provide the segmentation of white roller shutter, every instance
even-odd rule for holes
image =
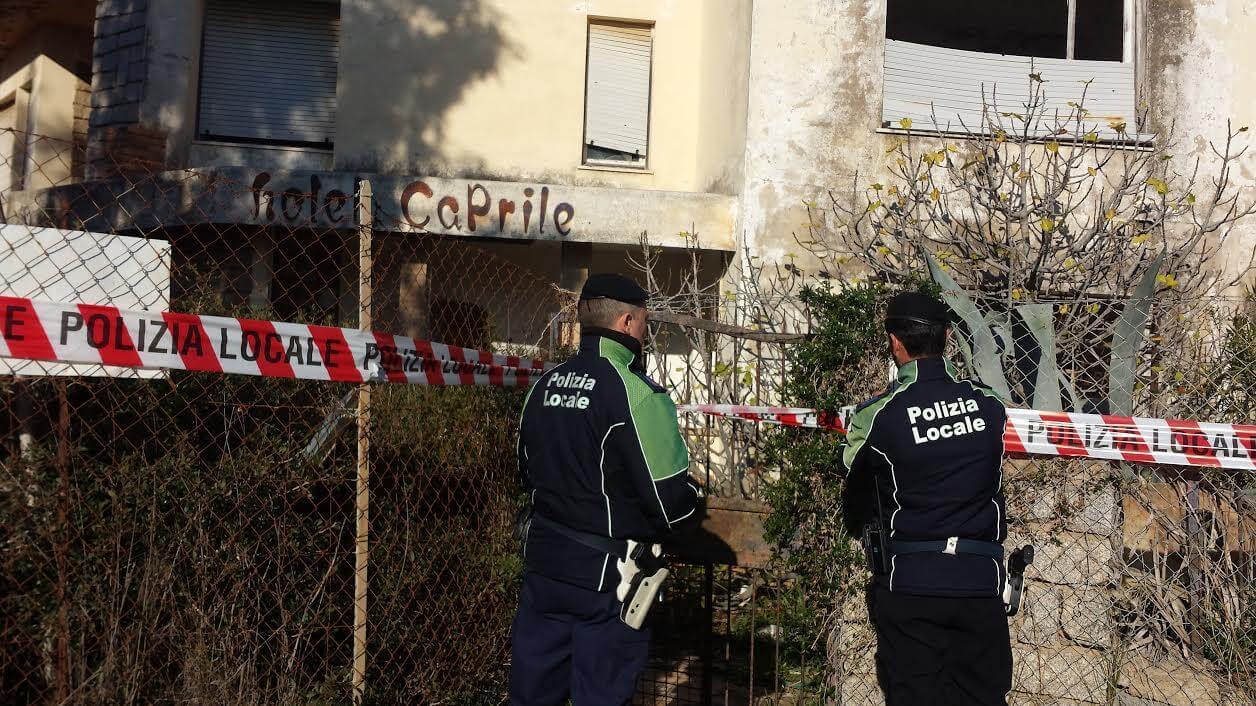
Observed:
[[[334,138],[338,65],[339,3],[289,0],[210,0],[207,4],[200,85],[199,134],[207,138],[238,138],[282,142],[330,143]]]
[[[647,153],[652,36],[651,27],[596,23],[589,26],[585,134],[586,144],[645,157]]]
[[[938,127],[944,130],[982,132],[987,127],[982,124],[983,90],[986,102],[997,96],[998,112],[1023,114],[1030,95],[1032,73],[1038,74],[1045,82],[1042,86],[1046,101],[1047,122],[1054,122],[1050,116],[1056,111],[1062,120],[1070,113],[1069,102],[1081,103],[1085,91],[1084,105],[1090,114],[1086,129],[1097,130],[1104,139],[1118,137],[1109,126],[1109,122],[1126,122],[1132,132],[1135,120],[1134,65],[1119,62],[1048,59],[965,51],[893,40],[886,40],[883,121],[895,127],[902,118],[910,118],[917,129],[934,129],[932,114],[936,114]],[[1002,123],[1013,125],[1006,117]]]

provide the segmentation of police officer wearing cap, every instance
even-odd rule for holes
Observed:
[[[647,658],[650,630],[641,618],[654,598],[663,557],[656,543],[697,517],[700,492],[688,473],[688,454],[678,426],[676,408],[666,391],[644,374],[642,345],[647,327],[646,292],[632,280],[612,273],[590,275],[578,301],[582,337],[578,354],[541,377],[529,393],[520,422],[518,452],[522,481],[531,498],[531,513],[524,532],[524,580],[512,631],[511,704],[517,706],[556,706],[570,699],[574,706],[618,706],[629,702]]]
[[[898,367],[897,378],[887,391],[857,408],[851,421],[842,460],[849,473],[843,496],[844,521],[851,536],[862,536],[873,574],[867,602],[878,639],[877,658],[878,676],[889,706],[932,704],[1003,704],[1011,687],[1011,655],[1008,622],[1003,599],[1006,578],[1002,544],[1006,536],[1005,502],[1002,488],[1003,433],[1007,416],[1003,402],[989,389],[973,381],[961,379],[943,353],[949,335],[947,307],[930,296],[913,293],[895,296],[889,304],[885,325],[891,352]]]

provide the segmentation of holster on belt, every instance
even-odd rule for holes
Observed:
[[[662,555],[661,545],[640,543],[633,540],[619,540],[574,529],[550,519],[543,514],[532,513],[530,505],[526,512],[521,512],[516,522],[516,536],[522,538],[524,545],[531,525],[546,527],[576,542],[593,549],[616,557],[616,565],[621,578],[616,590],[617,597],[622,603],[620,617],[626,624],[640,630],[656,600],[669,571]]]
[[[533,518],[533,507],[531,503],[527,503],[519,509],[515,517],[512,532],[512,536],[520,548],[521,553],[526,553],[526,545]]]
[[[1009,557],[1007,568],[1007,582],[1004,589],[1003,599],[1007,616],[1015,616],[1019,610],[1023,596],[1024,574],[1026,567],[1032,564],[1034,559],[1034,545],[1025,545],[1024,547],[1014,550]]]
[[[873,492],[875,497],[876,509],[876,516],[864,523],[862,535],[862,541],[869,568],[874,575],[884,575],[889,573],[891,568],[891,553],[889,543],[889,533],[885,530],[884,522],[885,514],[882,507],[880,489],[880,481],[879,476],[874,478]]]
[[[617,596],[621,603],[620,617],[623,622],[634,629],[641,629],[651,609],[656,601],[664,582],[670,573],[662,554],[660,545],[639,543],[628,539],[628,553],[626,558],[617,561],[617,567],[621,576],[621,581],[617,588]]]

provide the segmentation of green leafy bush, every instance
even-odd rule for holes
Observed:
[[[780,478],[770,485],[765,495],[772,512],[765,522],[765,538],[775,546],[777,567],[792,579],[777,600],[792,613],[784,621],[792,624],[791,633],[809,636],[811,644],[803,648],[814,656],[823,656],[829,620],[837,608],[864,586],[866,575],[861,548],[846,534],[841,521],[841,496],[844,474],[840,456],[845,437],[838,433],[804,429],[776,428],[769,433],[765,451],[770,465],[779,470]],[[933,291],[928,284],[916,280],[897,286],[872,282],[841,289],[806,289],[801,296],[812,316],[814,336],[795,351],[784,397],[789,404],[831,411],[865,400],[885,390],[892,370],[883,325],[885,303],[896,291]]]

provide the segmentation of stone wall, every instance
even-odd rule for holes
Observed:
[[[1011,623],[1014,658],[1014,688],[1008,702],[1022,704],[1063,703],[1107,703],[1117,669],[1110,648],[1114,643],[1114,588],[1119,584],[1120,548],[1118,488],[1109,480],[1105,465],[1047,460],[1009,462],[1009,515],[1014,523],[1006,546],[1036,545],[1035,563],[1027,573],[1027,585],[1022,612]]]
[[[1007,463],[1008,514],[1012,521],[1006,546],[1010,549],[1030,542],[1036,546],[1036,560],[1028,571],[1022,612],[1010,621],[1014,660],[1013,689],[1007,701],[1014,706],[1113,704],[1121,706],[1199,706],[1243,702],[1222,680],[1215,665],[1163,649],[1120,624],[1128,604],[1128,586],[1145,584],[1152,579],[1133,560],[1154,523],[1162,534],[1181,524],[1182,511],[1163,489],[1164,483],[1152,483],[1139,477],[1125,478],[1105,463],[1034,459]],[[839,704],[884,704],[875,676],[875,642],[861,598],[848,601],[832,644]],[[1158,540],[1153,550],[1164,554],[1173,548]],[[1150,504],[1132,498],[1146,498],[1149,494],[1160,501]]]

